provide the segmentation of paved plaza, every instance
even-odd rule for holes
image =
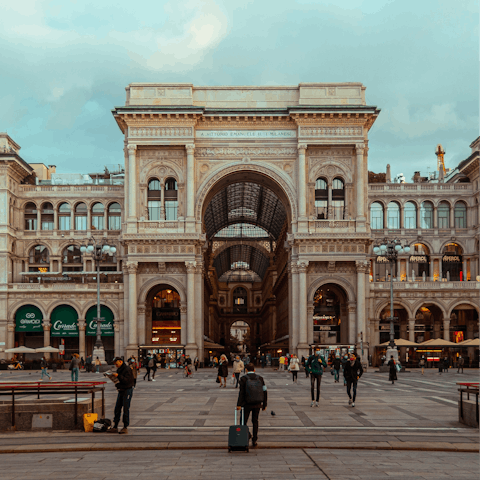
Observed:
[[[228,388],[221,390],[215,382],[215,369],[204,369],[188,380],[178,370],[158,370],[154,382],[143,381],[143,373],[139,376],[132,403],[130,432],[128,436],[78,432],[26,432],[4,433],[0,435],[1,462],[12,467],[5,478],[53,478],[60,476],[75,478],[233,478],[328,478],[333,479],[384,478],[473,478],[478,471],[478,430],[466,427],[458,422],[456,381],[478,381],[478,370],[466,370],[462,376],[453,369],[439,376],[437,370],[427,369],[424,376],[415,370],[399,375],[399,381],[391,386],[386,375],[370,368],[360,381],[356,405],[350,408],[343,383],[335,384],[328,371],[323,377],[320,406],[311,408],[309,380],[301,372],[298,384],[292,384],[290,374],[267,369],[258,371],[264,376],[269,392],[268,409],[260,415],[259,448],[247,454],[226,452],[227,427],[232,423],[238,390],[229,383]],[[0,381],[38,380],[36,372],[1,372]],[[107,383],[106,408],[107,417],[112,418],[115,395],[113,384]],[[69,371],[54,373],[54,380],[68,380]],[[102,379],[101,375],[82,373],[80,380]],[[25,463],[19,460],[28,452]],[[43,477],[35,472],[49,472]]]

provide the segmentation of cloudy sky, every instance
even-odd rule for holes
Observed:
[[[440,142],[446,150],[446,166],[450,168],[469,155],[469,144],[478,136],[479,92],[479,16],[477,0],[363,0],[227,0],[223,1],[161,0],[8,0],[3,2],[0,23],[1,88],[0,131],[6,131],[22,147],[21,154],[26,161],[57,165],[57,172],[87,172],[103,170],[103,165],[123,163],[123,138],[111,114],[111,108],[125,104],[125,86],[132,82],[187,82],[199,85],[295,85],[301,82],[362,82],[367,88],[367,103],[383,110],[370,133],[369,169],[383,172],[387,163],[392,164],[392,174],[403,172],[409,179],[418,168],[425,173],[436,169],[435,147]]]

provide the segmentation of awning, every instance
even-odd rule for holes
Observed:
[[[474,338],[476,339],[469,339],[464,341],[457,344],[456,345],[464,347],[479,347],[480,345],[480,339],[478,338]]]
[[[205,341],[204,344],[204,349],[208,349],[217,350],[224,349],[225,347],[219,344],[212,342]]]
[[[460,345],[453,342],[438,338],[440,339],[428,340],[422,343],[418,344],[418,346],[423,347],[457,347]]]
[[[420,345],[420,344],[404,339],[395,339],[394,341],[396,346],[403,347],[416,347]],[[377,346],[388,346],[390,342],[388,341]]]

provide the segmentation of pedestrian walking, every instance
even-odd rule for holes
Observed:
[[[464,359],[460,354],[457,363],[458,370],[457,368],[457,373],[460,373],[460,369],[463,371],[461,372],[463,375],[463,372],[465,361]]]
[[[448,371],[450,364],[449,358],[446,355],[443,360],[443,368],[444,372],[448,373]]]
[[[113,360],[117,370],[113,375],[118,378],[119,382],[115,385],[117,389],[117,399],[114,412],[114,423],[113,427],[106,432],[113,433],[128,434],[129,418],[129,413],[133,392],[134,382],[134,378],[132,369],[124,363],[120,357],[117,357]],[[123,427],[119,432],[118,429],[122,412],[123,408]]]
[[[101,362],[98,356],[97,356],[95,360],[95,364],[96,372],[97,374],[101,372],[100,371]]]
[[[298,383],[298,372],[300,369],[300,363],[298,359],[297,355],[293,354],[290,361],[289,365],[289,369],[292,374],[292,379],[294,383]]]
[[[341,365],[341,361],[339,356],[335,356],[333,359],[332,364],[332,366],[334,374],[334,381],[335,383],[339,383],[339,376]]]
[[[305,371],[306,378],[310,377],[309,376],[309,373],[307,368],[306,367],[306,360],[304,356],[302,356],[301,360],[301,364]]]
[[[92,355],[91,357],[90,355],[86,357],[85,368],[86,372],[91,372],[92,370]]]
[[[223,388],[222,387],[226,388],[227,384],[228,370],[228,362],[227,358],[223,353],[220,358],[218,369],[218,379],[220,380],[220,384],[219,388]]]
[[[395,380],[397,380],[397,374],[396,363],[392,354],[391,357],[389,361],[388,360],[389,372],[389,381],[391,381],[393,386]]]
[[[425,358],[423,355],[419,362],[419,366],[421,369],[421,374],[424,375],[425,362]]]
[[[346,364],[349,360],[349,358],[347,354],[345,354],[341,359],[342,371],[343,369],[344,386],[346,386],[345,370],[345,366]]]
[[[52,379],[52,378],[48,373],[47,371],[48,365],[46,360],[45,357],[42,357],[41,362],[41,380],[43,381],[44,376],[47,376],[51,381]]]
[[[153,358],[149,355],[148,355],[145,361],[146,374],[145,374],[143,378],[144,382],[146,377],[147,377],[148,381],[151,381],[151,369],[153,366],[154,362]]]
[[[344,375],[346,379],[347,383],[347,392],[349,399],[349,405],[355,408],[355,403],[357,388],[358,380],[363,374],[363,368],[360,361],[354,356],[356,355],[351,355],[349,361],[345,365]],[[353,386],[353,396],[352,398],[351,390]]]
[[[132,370],[134,381],[133,388],[136,388],[137,377],[138,375],[137,363],[135,357],[132,356],[129,360],[129,366]]]
[[[261,408],[264,412],[267,407],[267,388],[263,378],[255,373],[255,366],[250,362],[246,367],[247,373],[240,380],[239,387],[239,393],[237,403],[237,410],[241,410],[242,406],[244,409],[244,423],[247,424],[251,412],[252,415],[253,432],[252,439],[252,446],[256,448],[258,439],[259,419],[259,413]]]
[[[319,402],[321,381],[324,370],[324,368],[328,365],[323,356],[320,355],[320,350],[316,349],[314,354],[309,357],[306,362],[306,367],[309,372],[311,383],[311,399],[312,397],[311,407],[319,407]],[[314,396],[315,390],[315,383],[316,385],[316,397]]]
[[[241,374],[245,367],[243,362],[238,355],[237,355],[233,363],[233,371],[236,382],[235,388],[238,388],[240,378],[240,374]]]
[[[185,364],[184,362],[185,368],[185,376],[188,378],[192,376],[192,361],[189,355],[188,354],[185,358]]]
[[[266,360],[266,358],[264,354],[262,354],[260,360],[262,368],[262,369],[265,368]]]
[[[151,376],[151,381],[157,381],[155,380],[155,376],[157,369],[157,358],[156,354],[153,354],[152,357],[152,363],[150,368]]]
[[[80,366],[81,368],[85,368],[85,362],[83,356],[80,359]]]
[[[194,364],[195,372],[197,372],[199,365],[199,359],[197,355],[194,360]]]
[[[280,356],[279,361],[279,371],[283,371],[284,369],[285,358],[282,354],[282,356]]]
[[[75,353],[74,353],[72,357],[72,359],[69,368],[71,372],[71,381],[78,382],[79,368],[80,362],[79,355]]]

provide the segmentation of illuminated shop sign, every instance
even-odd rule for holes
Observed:
[[[389,264],[390,262],[388,258],[388,257],[379,255],[381,256],[379,256],[376,257],[376,263],[381,264]]]
[[[460,255],[449,255],[447,254],[442,257],[442,262],[457,263],[462,263],[462,256]]]
[[[428,255],[411,255],[409,258],[409,262],[412,263],[429,263],[429,259]]]

